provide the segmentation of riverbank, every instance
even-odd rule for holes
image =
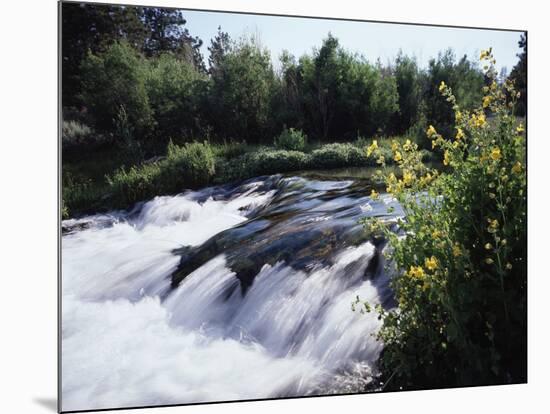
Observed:
[[[274,146],[253,146],[242,143],[211,144],[206,142],[179,145],[169,144],[165,152],[142,159],[132,159],[119,150],[96,149],[83,154],[64,154],[62,178],[63,190],[63,212],[65,219],[87,213],[106,211],[115,208],[128,208],[134,203],[159,195],[176,194],[188,189],[197,189],[212,184],[225,184],[257,176],[283,173],[331,171],[337,169],[358,169],[377,166],[377,158],[372,154],[368,154],[366,149],[374,141],[361,139],[352,142],[308,145],[302,151],[282,149]],[[395,142],[404,142],[406,137],[377,139],[378,143],[387,162],[394,162],[390,146]],[[437,154],[424,150],[424,161],[428,162],[437,158]]]

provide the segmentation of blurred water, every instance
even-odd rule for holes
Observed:
[[[400,214],[399,206],[386,195],[377,201],[369,199],[370,187],[366,183],[350,181],[330,181],[274,176],[249,180],[241,184],[207,188],[200,191],[162,197],[135,206],[132,210],[63,221],[62,258],[62,410],[75,410],[262,398],[363,391],[373,376],[373,366],[383,346],[372,337],[381,324],[374,314],[353,313],[350,306],[356,295],[373,303],[391,303],[391,296],[379,249],[358,222],[361,217],[376,216],[391,220]],[[386,211],[389,204],[397,208],[390,216]]]

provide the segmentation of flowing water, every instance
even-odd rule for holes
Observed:
[[[382,244],[371,239],[358,222],[362,217],[375,216],[391,222],[402,212],[388,195],[371,201],[369,182],[273,176],[256,178],[236,185],[218,186],[174,196],[163,196],[135,206],[132,210],[63,221],[62,256],[62,410],[73,410],[251,399],[366,391],[373,384],[374,364],[383,346],[373,336],[381,324],[375,313],[352,312],[351,305],[355,297],[392,307],[392,297],[383,265]],[[394,205],[394,213],[388,215],[388,205]]]

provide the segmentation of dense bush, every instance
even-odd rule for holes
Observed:
[[[226,141],[220,143],[213,146],[214,155],[219,158],[228,159],[236,158],[245,154],[253,150],[255,147],[249,145],[244,142]]]
[[[307,155],[299,151],[273,150],[263,150],[249,154],[249,161],[251,168],[255,175],[270,174],[285,172],[295,171],[303,169],[307,166],[308,159]]]
[[[364,140],[355,144],[347,143],[340,143],[326,144],[310,153],[305,153],[301,151],[285,150],[279,150],[266,147],[252,149],[244,154],[231,159],[218,157],[217,162],[215,181],[220,183],[235,180],[248,178],[260,175],[272,174],[324,168],[341,168],[353,166],[376,166],[376,158],[372,155],[367,155],[364,143],[373,142]],[[388,158],[388,163],[392,163],[390,144],[383,143],[378,149],[378,154],[385,154]],[[216,148],[216,152],[221,150]]]
[[[213,151],[209,143],[198,143],[194,142],[180,147],[169,143],[167,157],[159,161],[132,167],[128,169],[122,168],[112,176],[108,178],[112,199],[116,206],[127,207],[134,202],[153,197],[160,194],[176,193],[188,188],[196,188],[207,185],[215,174],[215,160]]]
[[[282,173],[306,169],[309,164],[309,156],[303,152],[271,149],[267,148],[261,148],[257,150],[229,160],[218,160],[219,164],[217,182],[224,182],[248,178],[260,175],[264,175]]]
[[[83,176],[77,172],[63,171],[62,176],[62,212],[65,218],[67,218],[75,213],[86,211],[94,211],[101,207],[101,201],[105,194],[105,185],[99,185],[90,178]]]
[[[76,147],[88,143],[94,139],[94,133],[90,127],[77,121],[63,121],[62,128],[62,144],[63,148]]]
[[[168,179],[169,176],[182,177],[181,179],[176,178],[172,191],[180,191],[185,188],[196,188],[207,185],[215,173],[215,160],[212,148],[207,142],[201,143],[196,142],[187,144],[181,147],[174,145],[171,142],[168,147],[168,153],[165,161],[166,167],[165,175],[164,179]]]
[[[280,135],[276,137],[274,143],[276,147],[281,149],[295,151],[304,151],[307,141],[307,136],[300,130],[296,130],[293,128],[289,129],[285,128]]]
[[[489,68],[486,75],[490,85],[483,88],[482,105],[471,112],[459,106],[451,88],[442,81],[439,90],[452,109],[455,122],[453,134],[446,139],[431,125],[426,132],[436,147],[441,148],[445,173],[440,175],[419,162],[422,156],[414,143],[397,144],[393,149],[399,172],[398,176],[390,173],[384,176],[388,191],[398,198],[406,213],[406,219],[398,221],[402,233],[396,234],[375,220],[365,222],[369,229],[388,238],[391,246],[391,257],[396,273],[391,282],[399,308],[391,310],[378,309],[384,322],[379,335],[385,346],[379,363],[388,389],[419,388],[525,382],[527,365],[526,330],[527,295],[526,238],[526,201],[525,138],[522,127],[513,115],[513,109],[507,105],[507,96],[516,96],[511,83],[507,81],[502,88],[497,84],[493,58],[490,51],[482,51],[481,58]],[[486,117],[486,110],[493,115],[490,125]]]
[[[133,166],[128,169],[123,167],[112,176],[107,178],[109,185],[111,198],[115,206],[120,207],[127,207],[138,201],[153,197],[156,194],[161,194],[162,188],[158,187],[161,182],[161,166],[155,163],[138,166]]]
[[[368,159],[365,153],[355,145],[348,143],[335,143],[325,145],[318,149],[312,151],[310,162],[313,168],[334,168],[350,166],[356,166],[367,165]]]

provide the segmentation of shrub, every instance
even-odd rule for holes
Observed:
[[[63,148],[79,146],[85,143],[88,143],[93,140],[94,135],[92,129],[88,126],[77,121],[63,121],[62,128],[62,144]]]
[[[133,166],[127,170],[123,167],[116,172],[113,176],[107,178],[113,199],[114,204],[118,207],[127,207],[135,202],[149,198],[153,196],[157,193],[162,193],[162,189],[158,187],[161,181],[161,168],[158,163],[153,163],[140,166]]]
[[[298,151],[272,150],[261,150],[257,152],[250,154],[249,159],[251,170],[254,174],[260,175],[294,171],[300,170],[306,168],[308,160],[307,155],[302,152]]]
[[[221,144],[213,145],[214,156],[229,159],[235,158],[241,156],[250,151],[251,147],[245,142],[225,141]]]
[[[216,178],[216,182],[226,182],[241,179],[251,178],[255,176],[273,174],[296,171],[308,168],[310,157],[305,153],[298,151],[275,150],[266,148],[261,148],[257,150],[229,160],[218,158],[218,165],[216,169],[218,174]]]
[[[287,129],[286,127],[279,136],[275,138],[274,144],[277,148],[292,151],[304,151],[306,144],[307,140],[307,136],[300,130],[296,130],[293,128]]]
[[[126,207],[133,203],[161,194],[176,193],[188,188],[196,188],[207,185],[211,180],[215,172],[215,159],[211,146],[207,143],[195,143],[186,144],[181,147],[169,143],[166,158],[160,161],[133,167],[129,169],[121,168],[113,176],[107,177],[114,203],[120,207]]]
[[[375,219],[364,223],[374,233],[388,238],[392,249],[391,258],[396,268],[392,283],[398,305],[397,309],[385,310],[378,308],[384,323],[378,335],[385,345],[379,364],[388,388],[424,388],[522,382],[526,382],[526,287],[526,197],[525,140],[522,124],[518,125],[506,100],[507,95],[516,96],[511,83],[507,81],[502,88],[497,85],[493,59],[490,50],[481,53],[489,68],[486,73],[490,86],[483,88],[482,107],[471,111],[460,108],[450,88],[442,81],[439,90],[453,108],[455,122],[453,139],[445,139],[430,125],[427,133],[436,147],[442,147],[445,172],[441,175],[422,164],[418,146],[409,142],[395,147],[393,151],[401,178],[389,173],[383,176],[388,189],[400,202],[406,213],[406,219],[398,221],[402,233],[395,234]],[[486,110],[494,116],[490,126],[486,120]]]
[[[63,218],[67,218],[76,211],[91,211],[98,206],[99,201],[105,193],[104,185],[99,184],[88,178],[70,172],[64,171],[62,177],[62,206]]]
[[[168,149],[167,158],[162,165],[166,164],[164,171],[165,179],[169,181],[171,176],[175,177],[174,191],[179,191],[183,188],[182,184],[189,188],[196,188],[207,185],[210,181],[215,172],[215,160],[212,148],[207,142],[201,143],[195,142],[179,147],[169,142]]]
[[[311,166],[314,168],[332,168],[367,165],[368,160],[365,153],[354,145],[349,143],[336,143],[325,145],[318,149],[314,150],[311,154]]]
[[[372,141],[362,136],[358,136],[353,144],[357,147],[362,150],[366,148]]]

